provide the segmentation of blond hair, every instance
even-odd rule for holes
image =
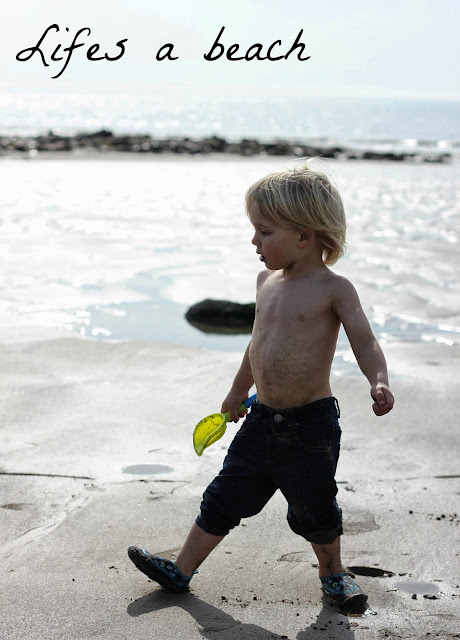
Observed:
[[[304,164],[304,166],[290,168],[270,174],[253,184],[246,192],[246,209],[248,210],[253,202],[257,203],[261,213],[277,224],[305,229],[313,230],[322,250],[322,259],[325,264],[332,265],[345,253],[346,221],[342,200],[338,191],[331,183],[326,175]]]

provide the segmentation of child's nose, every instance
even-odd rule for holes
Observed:
[[[251,243],[257,246],[259,242],[258,238],[257,237],[257,233],[255,233],[253,237],[251,242],[253,242]]]

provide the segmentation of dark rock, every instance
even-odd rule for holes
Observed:
[[[230,144],[228,150],[234,153],[245,156],[250,156],[255,155],[260,153],[262,149],[262,145],[257,140],[247,139],[243,139],[238,143]]]
[[[269,155],[278,155],[282,156],[284,155],[288,155],[292,152],[291,145],[282,142],[278,142],[273,144],[264,144],[264,151]]]
[[[316,153],[313,155],[316,155],[322,158],[334,158],[338,157],[345,150],[339,147],[322,147],[315,149]]]
[[[250,333],[251,331],[255,316],[255,303],[243,304],[221,300],[206,299],[189,307],[185,315],[188,322],[197,328],[205,332],[228,333]]]
[[[427,154],[423,156],[423,161],[427,163],[438,163],[449,162],[451,159],[451,155],[448,153],[430,153],[432,154]]]
[[[363,159],[368,160],[381,160],[400,161],[404,161],[415,157],[415,153],[408,153],[404,152],[400,153],[396,152],[387,152],[369,151],[365,151],[362,156]]]
[[[226,140],[222,138],[215,136],[210,137],[212,138],[207,138],[203,141],[209,146],[211,152],[224,152],[228,149],[228,144]]]
[[[51,133],[46,136],[38,136],[35,141],[35,149],[38,151],[70,151],[72,148],[72,143],[70,137],[61,137]]]
[[[139,153],[151,151],[151,140],[149,135],[126,135],[124,136],[116,136],[110,143],[116,151],[135,152]]]
[[[96,132],[87,134],[86,133],[87,137],[104,138],[112,138],[114,137],[112,131],[103,129]]]

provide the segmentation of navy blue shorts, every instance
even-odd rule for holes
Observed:
[[[255,401],[230,446],[221,471],[205,491],[196,523],[205,531],[214,535],[223,536],[240,523],[241,518],[250,517],[260,512],[276,491],[280,489],[288,503],[287,521],[292,530],[309,541],[318,544],[331,544],[342,532],[342,515],[336,500],[337,486],[334,478],[339,457],[341,430],[339,424],[340,414],[337,399],[330,397],[297,408],[276,410]]]

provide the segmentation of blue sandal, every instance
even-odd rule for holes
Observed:
[[[363,604],[367,601],[368,597],[360,588],[353,578],[345,571],[339,573],[320,578],[323,591],[336,603],[342,606],[345,605],[359,606]]]
[[[157,582],[168,591],[177,593],[181,592],[185,592],[189,590],[189,584],[194,574],[198,573],[198,570],[189,576],[185,576],[172,560],[165,559],[151,554],[144,549],[141,549],[135,546],[128,547],[128,556],[138,569],[151,579]]]

